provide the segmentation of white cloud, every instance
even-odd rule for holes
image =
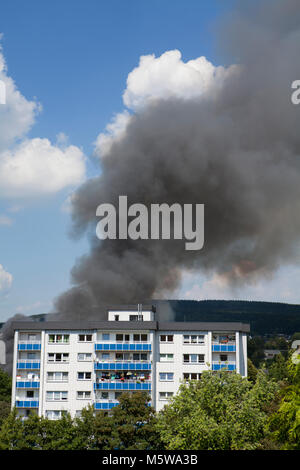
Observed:
[[[29,140],[25,140],[13,149],[0,153],[0,195],[7,198],[26,197],[54,193],[70,185],[76,185],[83,181],[85,173],[85,158],[82,152],[78,147],[70,146],[65,149],[61,149],[52,145],[48,139],[42,139],[36,138]]]
[[[13,277],[9,272],[5,271],[4,267],[0,264],[0,292],[8,290],[11,286],[12,285]]]
[[[180,50],[170,50],[156,58],[154,54],[150,55],[141,56],[139,64],[128,76],[127,81],[127,87],[124,93],[123,98],[124,104],[131,109],[138,109],[144,106],[154,99],[164,99],[172,97],[187,99],[198,97],[208,92],[213,93],[229,73],[230,75],[236,67],[232,66],[227,69],[221,66],[216,67],[203,56],[187,62],[182,61]]]
[[[4,57],[0,49],[0,80],[5,83],[6,93],[6,105],[0,105],[0,151],[7,148],[11,145],[15,143],[16,139],[22,138],[30,129],[34,123],[35,119],[41,108],[40,104],[34,101],[29,101],[18,91],[12,78],[7,75],[7,69]]]
[[[85,158],[82,151],[78,147],[66,144],[66,136],[62,133],[58,134],[57,144],[52,144],[47,138],[27,139],[26,135],[33,125],[37,115],[41,108],[37,102],[27,100],[18,90],[12,78],[8,76],[4,57],[0,47],[0,79],[6,84],[6,105],[0,105],[0,196],[8,198],[23,198],[55,193],[66,187],[75,186],[82,182],[85,177]]]
[[[220,66],[216,67],[203,56],[187,62],[182,61],[180,50],[170,50],[157,57],[153,54],[140,57],[139,65],[130,72],[127,79],[127,86],[123,95],[123,101],[125,106],[132,111],[138,111],[158,99],[165,99],[173,97],[184,99],[190,99],[198,97],[208,93],[212,95],[218,91],[226,77],[236,71],[237,67],[233,65],[227,68]],[[102,157],[108,154],[113,142],[120,140],[126,134],[126,128],[129,123],[132,116],[126,109],[124,112],[117,114],[107,126],[104,132],[99,134],[95,143],[95,154]]]
[[[110,150],[112,144],[116,141],[120,140],[125,135],[127,126],[131,118],[130,114],[126,109],[124,112],[116,114],[110,123],[106,127],[104,132],[99,134],[95,142],[95,151],[96,155],[104,157]]]

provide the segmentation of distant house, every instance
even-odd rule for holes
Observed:
[[[267,359],[273,359],[276,355],[280,354],[280,350],[276,349],[271,349],[273,350],[264,350],[264,358]]]

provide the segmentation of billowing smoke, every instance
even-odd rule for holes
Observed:
[[[90,239],[90,252],[78,260],[71,273],[73,288],[57,297],[56,308],[58,318],[71,319],[104,318],[106,305],[143,302],[147,299],[167,296],[179,286],[183,272],[188,270],[217,275],[233,286],[271,275],[281,265],[299,262],[300,208],[300,158],[299,107],[291,103],[291,83],[300,78],[300,0],[270,0],[246,2],[238,2],[234,13],[219,25],[220,58],[235,65],[216,68],[204,58],[183,63],[179,51],[168,51],[159,58],[144,56],[138,67],[129,75],[124,100],[127,110],[119,114],[96,141],[96,153],[100,161],[99,176],[89,180],[79,188],[72,199],[73,237],[88,235]],[[201,251],[186,251],[182,240],[99,240],[96,236],[96,208],[103,203],[113,203],[117,209],[119,195],[128,195],[128,204],[143,203],[148,207],[154,203],[205,204],[205,245]]]
[[[300,40],[300,5],[298,0],[274,1],[243,3],[237,12],[222,24],[220,40],[222,51],[236,60],[236,66],[216,68],[203,58],[183,64],[178,51],[170,51],[159,59],[149,56],[143,57],[139,67],[129,75],[123,102],[135,111],[121,113],[108,128],[108,133],[99,135],[96,149],[100,155],[101,174],[82,185],[73,197],[73,236],[82,236],[86,231],[90,238],[90,253],[80,259],[72,270],[73,289],[57,298],[56,307],[64,318],[102,316],[105,305],[112,303],[133,303],[169,294],[179,285],[183,269],[216,273],[234,286],[274,272],[279,266],[295,261],[299,246],[300,224],[300,157],[299,108],[291,103],[291,83],[300,76],[299,44]],[[99,204],[112,203],[117,209],[119,195],[128,195],[128,204],[143,203],[148,207],[154,203],[205,204],[205,245],[201,251],[185,251],[184,242],[167,240],[97,240],[95,230],[97,222],[96,209]]]

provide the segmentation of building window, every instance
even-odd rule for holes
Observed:
[[[224,362],[228,360],[228,355],[224,354],[221,354],[220,357],[220,361]]]
[[[116,334],[116,341],[119,342],[129,342],[130,340],[130,335],[128,334]]]
[[[92,353],[78,353],[78,356],[77,357],[78,361],[91,361],[92,359]]]
[[[163,391],[165,392],[159,392],[159,400],[167,400],[173,397],[173,392],[169,392]]]
[[[34,341],[36,341],[37,335],[35,334],[30,334],[29,332],[28,336],[28,340],[29,342]]]
[[[115,321],[119,321],[119,315],[114,315],[114,319]]]
[[[143,315],[129,315],[129,321],[143,321]]]
[[[147,361],[147,353],[134,353],[133,356],[133,360],[136,361]]]
[[[183,354],[183,362],[186,363],[199,363],[204,364],[205,360],[205,355],[203,354]]]
[[[91,392],[89,391],[78,391],[77,394],[77,399],[90,399],[91,397]]]
[[[159,373],[159,380],[162,381],[173,381],[174,379],[174,373]]]
[[[171,354],[164,353],[160,354],[160,362],[174,362],[174,354]]]
[[[129,353],[116,353],[115,358],[116,362],[117,361],[129,360],[130,356]]]
[[[102,340],[105,341],[109,341],[110,337],[110,334],[106,333],[105,335],[103,332],[102,336]]]
[[[67,382],[68,380],[68,372],[47,372],[47,382]]]
[[[37,358],[37,354],[36,353],[28,352],[27,354],[27,358],[31,360],[33,360]]]
[[[26,393],[26,398],[34,398],[34,391],[32,390],[27,390]]]
[[[162,342],[173,343],[173,339],[174,339],[173,335],[160,335],[160,342]]]
[[[60,343],[69,344],[69,339],[70,335],[68,334],[49,334],[48,337],[48,343],[53,343],[58,344]]]
[[[48,362],[69,362],[69,354],[67,353],[48,353]]]
[[[81,342],[91,342],[92,340],[92,334],[79,334],[78,337],[78,341]]]
[[[77,379],[80,380],[91,380],[91,372],[78,372],[77,375]]]
[[[103,399],[109,399],[109,392],[105,391],[102,391],[100,395],[100,398]]]
[[[52,420],[57,420],[61,418],[62,416],[67,414],[67,411],[63,410],[46,410],[46,418]]]
[[[203,335],[184,335],[183,338],[183,344],[199,344],[204,345],[205,343],[205,336]]]
[[[46,394],[46,400],[49,401],[66,401],[68,398],[68,392],[66,391],[47,391]]]
[[[110,358],[110,354],[108,353],[101,353],[101,360],[109,360]]]
[[[200,380],[201,378],[201,373],[184,373],[183,375],[183,379],[184,381],[193,380]]]
[[[148,340],[148,335],[146,334],[134,334],[133,337],[133,341],[136,342],[147,342]]]

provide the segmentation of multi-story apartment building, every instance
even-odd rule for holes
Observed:
[[[92,403],[96,410],[108,410],[117,405],[119,396],[123,391],[146,391],[150,395],[152,405],[158,412],[177,391],[181,383],[190,379],[199,380],[203,371],[210,370],[217,371],[224,368],[229,371],[235,371],[243,376],[247,376],[247,335],[250,325],[241,323],[164,322],[155,321],[155,307],[138,305],[108,309],[108,321],[88,321],[72,322],[56,321],[34,322],[15,322],[12,405],[16,407],[20,416],[26,416],[33,408],[40,414],[54,420],[67,410],[73,416],[80,414],[81,409]]]

